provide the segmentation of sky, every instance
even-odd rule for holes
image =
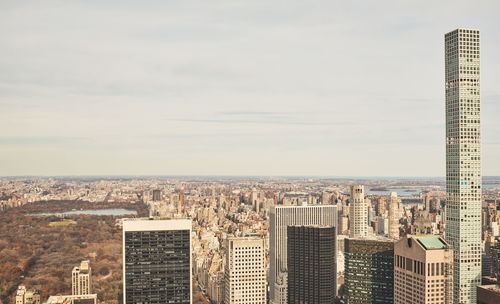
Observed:
[[[23,175],[174,175],[441,176],[445,176],[444,81],[444,34],[457,28],[474,28],[481,30],[482,175],[500,175],[500,1],[280,1],[240,0],[201,1],[19,1],[1,0],[0,8],[0,176]]]

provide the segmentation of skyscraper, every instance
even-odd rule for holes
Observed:
[[[288,226],[288,304],[314,303],[321,304],[334,304],[336,293],[337,282],[336,263],[336,227],[326,226],[312,225],[314,226]]]
[[[367,236],[368,226],[368,210],[364,195],[364,186],[360,185],[355,186],[351,186],[350,208],[349,215],[349,236],[352,238],[363,237]]]
[[[227,249],[225,271],[225,304],[264,304],[267,302],[266,293],[265,268],[265,263],[264,240],[256,237],[230,237],[227,241]]]
[[[295,206],[271,206],[270,211],[269,241],[270,267],[269,281],[270,295],[270,302],[274,304],[287,304],[287,288],[288,284],[287,263],[287,227],[293,225],[323,225],[336,227],[337,219],[337,209],[335,205]]]
[[[449,246],[441,237],[433,235],[408,235],[395,243],[394,255],[395,261],[394,287],[395,291],[394,296],[394,304],[425,304],[429,303],[452,304],[452,287],[453,277],[452,273],[453,257],[453,252]]]
[[[394,241],[387,239],[345,239],[345,291],[347,304],[393,304],[394,294],[393,282],[394,278]]]
[[[159,303],[188,304],[192,303],[191,262],[191,221],[183,219],[168,220],[128,219],[123,221],[123,287],[125,304],[146,303],[154,304]]]
[[[156,189],[152,191],[153,201],[160,201],[161,199],[161,190],[157,189]]]
[[[480,102],[479,79],[480,60],[479,47],[479,30],[457,29],[445,35],[445,81],[446,103],[446,187],[448,195],[446,205],[446,240],[454,248],[454,303],[467,304],[476,303],[476,287],[481,283],[481,182],[480,139]]]
[[[399,210],[399,200],[396,192],[391,192],[389,200],[389,232],[388,234],[389,238],[395,239],[399,239],[399,215],[400,217]]]
[[[89,264],[91,262],[87,260],[81,262],[79,266],[75,266],[72,271],[72,295],[87,295],[92,293],[91,290],[92,289],[91,284],[91,268]]]

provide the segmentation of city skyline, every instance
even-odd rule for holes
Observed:
[[[494,157],[500,153],[499,133],[500,89],[494,85],[500,74],[500,41],[495,29],[500,27],[495,14],[500,4],[490,1],[479,2],[473,15],[466,2],[449,5],[448,0],[434,5],[432,11],[424,4],[400,4],[394,1],[365,5],[326,3],[314,7],[304,2],[290,1],[286,7],[278,4],[247,3],[231,1],[214,4],[154,3],[138,6],[127,2],[119,9],[98,3],[65,3],[54,6],[31,3],[0,3],[0,28],[4,38],[0,43],[0,127],[5,131],[0,138],[1,175],[228,175],[249,176],[445,176],[443,83],[444,71],[442,34],[455,27],[479,28],[485,41],[482,46],[483,175],[500,175],[500,162]]]

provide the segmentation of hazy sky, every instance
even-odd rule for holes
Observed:
[[[90,175],[94,174],[235,175],[416,176],[445,176],[444,85],[444,34],[458,27],[471,27],[481,29],[481,66],[483,175],[500,175],[500,1],[253,1],[249,0],[205,1],[3,1],[0,6],[0,175]]]

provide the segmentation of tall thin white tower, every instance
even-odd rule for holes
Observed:
[[[368,210],[364,194],[364,186],[360,185],[355,186],[351,186],[350,208],[349,213],[349,234],[350,238],[366,237],[368,229]]]
[[[454,250],[454,303],[461,304],[469,304],[476,303],[476,287],[481,281],[481,186],[480,135],[480,61],[479,30],[457,29],[445,35],[445,80],[446,102],[446,187],[448,196],[446,206],[446,239]]]

